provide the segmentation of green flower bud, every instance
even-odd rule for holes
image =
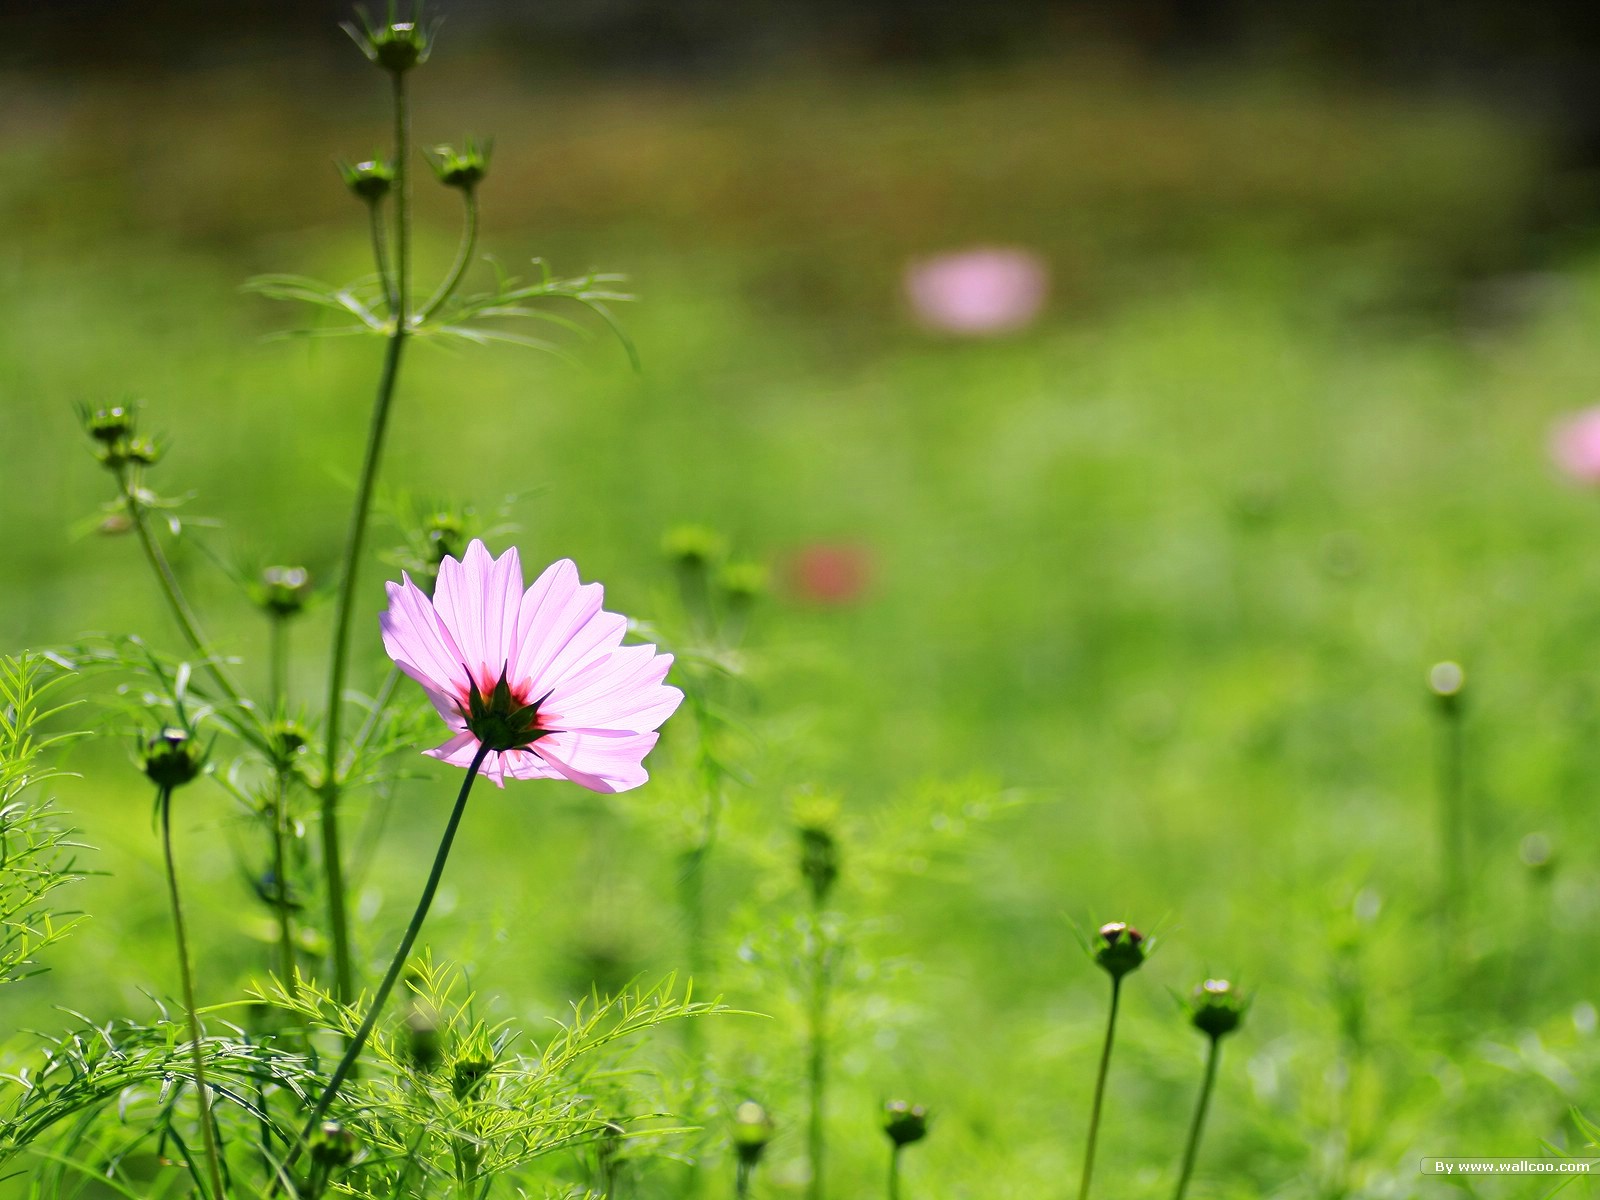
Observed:
[[[730,606],[744,607],[763,597],[769,591],[770,577],[766,568],[760,564],[752,562],[736,562],[725,565],[717,574],[717,584]]]
[[[488,139],[480,140],[469,136],[460,152],[448,145],[437,145],[428,155],[428,160],[440,182],[447,186],[470,192],[479,184],[486,174],[493,143]]]
[[[155,439],[145,435],[138,435],[129,439],[123,452],[124,460],[144,466],[150,466],[158,462],[165,452],[165,446]]]
[[[127,406],[117,405],[93,410],[82,409],[81,417],[85,430],[93,440],[107,446],[116,445],[132,435],[134,431],[134,418]]]
[[[187,731],[176,727],[166,727],[146,744],[143,760],[143,771],[158,787],[170,791],[190,782],[202,772],[204,757]]]
[[[492,1069],[493,1063],[491,1059],[475,1057],[458,1058],[453,1067],[452,1076],[452,1094],[458,1102],[474,1097]]]
[[[1238,1028],[1248,1007],[1248,1003],[1227,980],[1209,978],[1196,987],[1190,1001],[1190,1021],[1193,1026],[1213,1039],[1227,1035]]]
[[[904,1101],[886,1101],[883,1107],[882,1128],[897,1149],[924,1139],[927,1133],[928,1117],[926,1109],[920,1105],[911,1105]]]
[[[356,1139],[339,1121],[328,1120],[321,1123],[308,1141],[308,1148],[312,1163],[324,1169],[340,1167],[348,1164],[355,1157]]]
[[[436,1019],[426,1007],[417,1004],[407,1015],[405,1020],[406,1040],[406,1049],[411,1064],[418,1072],[426,1074],[435,1071],[443,1059],[441,1032]]]
[[[275,616],[285,618],[296,615],[302,611],[312,592],[312,582],[309,573],[305,568],[297,566],[269,566],[262,571],[259,589],[259,597],[262,607]]]
[[[1455,713],[1461,706],[1465,684],[1464,670],[1458,663],[1451,661],[1441,661],[1429,669],[1428,680],[1429,688],[1441,710],[1447,713]]]
[[[421,2],[415,4],[413,20],[407,22],[391,21],[374,25],[364,12],[358,11],[359,26],[347,23],[343,27],[368,59],[393,74],[399,75],[426,61],[432,50],[432,29],[420,25]]]
[[[1094,952],[1094,960],[1116,980],[1142,966],[1146,955],[1145,938],[1137,929],[1122,922],[1113,922],[1102,925],[1097,935],[1100,944]]]
[[[754,1167],[760,1160],[775,1131],[775,1121],[761,1104],[748,1099],[735,1109],[733,1139],[739,1162],[747,1167]]]
[[[465,548],[466,534],[466,523],[463,517],[453,512],[441,510],[430,515],[423,523],[423,534],[430,551],[433,565],[436,569],[445,557],[461,558]]]
[[[269,736],[274,754],[282,761],[287,762],[297,755],[309,744],[310,736],[305,727],[292,720],[282,720],[274,723],[269,732]]]
[[[699,525],[686,525],[673,528],[664,535],[662,542],[662,554],[674,565],[684,570],[703,571],[720,563],[728,553],[727,540],[713,529]]]
[[[394,166],[383,157],[375,155],[372,159],[353,164],[343,161],[337,162],[337,168],[345,184],[354,195],[367,202],[374,204],[382,200],[391,190],[395,177]]]
[[[801,874],[809,884],[816,902],[822,904],[837,880],[840,871],[837,841],[828,829],[818,826],[802,826],[798,831],[801,846],[800,861]]]

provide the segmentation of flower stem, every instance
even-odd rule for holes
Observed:
[[[1463,719],[1459,703],[1440,704],[1439,728],[1436,767],[1436,785],[1439,807],[1441,858],[1441,912],[1443,927],[1442,946],[1452,959],[1456,958],[1463,905],[1466,852],[1464,798],[1465,758]]]
[[[271,805],[273,870],[274,884],[273,898],[277,921],[279,971],[285,987],[292,991],[297,990],[295,964],[295,941],[287,870],[287,844],[289,836],[288,798],[289,788],[289,773],[281,766],[274,770]]]
[[[1105,1089],[1114,1039],[1120,996],[1121,976],[1112,975],[1111,996],[1108,1020],[1093,1098],[1081,1181],[1078,1195],[1080,1200],[1088,1200]]]
[[[752,1165],[740,1159],[736,1166],[736,1200],[748,1200],[750,1193],[750,1184],[753,1171]]]
[[[375,265],[380,278],[389,315],[394,316],[397,307],[395,279],[391,273],[386,243],[388,235],[384,225],[382,208],[380,202],[372,201],[369,205],[369,228]]]
[[[185,639],[221,692],[234,707],[244,708],[244,702],[238,689],[209,651],[197,618],[184,595],[168,560],[149,528],[144,504],[140,499],[136,483],[124,468],[117,471],[116,476],[126,511],[147,560],[155,573],[165,599]]]
[[[1175,1194],[1175,1200],[1181,1200],[1184,1196],[1194,1168],[1204,1121],[1214,1084],[1220,1052],[1221,1038],[1211,1037],[1200,1097],[1191,1124],[1181,1170]]]
[[[456,257],[449,272],[434,294],[419,311],[418,322],[425,321],[454,293],[470,264],[478,235],[479,219],[479,209],[475,191],[469,188],[463,190],[464,212],[464,226]]]
[[[809,1010],[810,1040],[808,1077],[810,1106],[808,1136],[809,1173],[808,1200],[823,1200],[824,1194],[826,1068],[827,1064],[827,1027],[829,992],[829,976],[821,897],[815,896],[812,908],[812,983]]]
[[[167,883],[173,918],[181,985],[189,1029],[193,1059],[194,1080],[198,1099],[199,1116],[213,1200],[224,1200],[225,1192],[211,1109],[210,1096],[206,1082],[201,1028],[196,1007],[193,977],[186,927],[179,890],[170,829],[171,789],[164,787],[159,790],[157,802]]]
[[[355,990],[338,820],[341,783],[338,773],[340,752],[339,739],[355,586],[388,419],[409,324],[406,308],[409,259],[408,169],[409,115],[403,73],[392,74],[395,148],[396,265],[391,324],[342,564],[329,672],[324,776],[321,792],[321,825],[329,926],[333,949],[336,996],[348,1004]]]
[[[899,1200],[900,1193],[899,1180],[899,1168],[901,1147],[897,1145],[892,1145],[888,1172],[887,1195],[887,1200]]]
[[[366,1014],[311,1111],[301,1137],[286,1159],[285,1168],[295,1161],[350,1074],[382,1012],[389,995],[403,970],[433,901],[473,785],[489,749],[488,745],[480,744],[461,787],[436,853],[434,861],[415,910],[392,960],[370,1003]]]

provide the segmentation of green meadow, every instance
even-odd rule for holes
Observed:
[[[1018,1200],[1074,1194],[1106,1012],[1107,980],[1079,945],[1104,921],[1127,920],[1156,939],[1147,964],[1127,978],[1100,1139],[1095,1193],[1111,1200],[1171,1195],[1206,1048],[1175,999],[1222,975],[1253,998],[1242,1029],[1227,1039],[1191,1197],[1443,1197],[1453,1186],[1418,1173],[1424,1157],[1597,1156],[1576,1113],[1598,1120],[1600,876],[1593,812],[1600,775],[1600,498],[1560,476],[1547,453],[1552,422],[1600,400],[1600,266],[1580,184],[1560,169],[1550,131],[1473,104],[1265,76],[1161,73],[1106,57],[983,70],[792,75],[701,84],[523,78],[512,62],[447,52],[416,81],[420,141],[493,133],[482,246],[515,274],[540,255],[560,274],[621,271],[639,302],[616,306],[640,365],[594,320],[548,333],[568,355],[420,342],[407,352],[356,609],[351,686],[371,693],[387,669],[377,628],[406,510],[469,506],[496,551],[515,544],[533,571],[564,555],[674,649],[689,627],[663,536],[685,523],[710,527],[771,578],[738,639],[719,750],[731,769],[717,842],[705,861],[708,961],[693,990],[741,1010],[649,1033],[640,1105],[705,1131],[624,1142],[618,1197],[732,1196],[731,1109],[752,1096],[777,1122],[753,1195],[806,1196],[804,916],[795,813],[836,811],[841,873],[828,905],[842,942],[832,1023],[828,1196],[878,1195],[887,1162],[881,1101],[925,1103],[931,1130],[901,1161],[905,1200]],[[0,624],[6,652],[124,631],[184,653],[133,538],[97,531],[112,484],[91,458],[74,406],[140,401],[142,426],[169,439],[149,486],[182,502],[172,558],[217,647],[264,689],[267,623],[228,574],[300,562],[331,595],[381,352],[379,338],[274,337],[317,318],[240,289],[269,270],[343,281],[369,272],[363,217],[329,162],[366,155],[387,136],[381,81],[355,63],[272,63],[161,79],[7,80],[0,187]],[[689,973],[677,878],[706,802],[689,706],[667,721],[645,788],[603,797],[561,783],[478,785],[423,943],[466,970],[482,1016],[516,1022],[531,1046],[588,991]],[[76,684],[58,796],[94,874],[57,895],[90,918],[4,997],[6,1033],[151,1013],[177,993],[150,788],[134,765],[139,705],[99,675]],[[271,966],[272,912],[255,895],[253,827],[224,787],[201,781],[174,802],[203,1005],[230,1001]],[[409,754],[391,796],[350,795],[356,950],[368,984],[392,954],[461,773]],[[1024,246],[1050,267],[1050,302],[1029,329],[988,339],[937,334],[912,318],[901,283],[909,259],[977,245]],[[1465,893],[1453,926],[1441,909],[1440,762],[1446,718],[1426,681],[1439,660],[1460,662]],[[332,607],[324,598],[291,628],[290,694],[310,722],[320,713]],[[454,196],[418,175],[417,278],[437,279],[455,247]],[[835,603],[806,595],[797,555],[841,546],[866,567],[860,593]],[[1554,1183],[1528,1178],[1453,1184],[1465,1196],[1545,1196]],[[548,1181],[594,1186],[584,1149],[551,1164]],[[3,1057],[13,1071],[37,1042],[18,1032]],[[192,1194],[157,1172],[149,1195]]]

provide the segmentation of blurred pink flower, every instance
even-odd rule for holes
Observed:
[[[871,560],[867,549],[857,545],[818,543],[799,549],[790,560],[788,574],[794,592],[802,599],[813,603],[832,606],[846,605],[860,599],[866,589],[870,574]]]
[[[641,761],[657,742],[656,728],[680,705],[683,692],[662,682],[674,659],[649,645],[621,647],[627,618],[601,610],[603,590],[599,584],[582,585],[571,560],[554,562],[525,593],[518,552],[511,548],[496,561],[476,538],[459,561],[444,557],[432,601],[404,575],[401,584],[388,583],[389,607],[380,620],[385,649],[405,673],[422,685],[454,735],[427,755],[468,768],[481,746],[489,746],[482,772],[503,788],[504,779],[566,778],[596,792],[617,792],[634,788],[649,779]]]
[[[991,335],[1017,330],[1030,324],[1042,309],[1048,290],[1048,271],[1040,257],[1026,250],[1011,248],[982,248],[912,261],[905,270],[905,291],[919,319],[929,327],[962,335]]]
[[[1550,443],[1550,452],[1557,466],[1572,479],[1583,484],[1600,485],[1600,407],[1585,410],[1558,423],[1553,430]]]

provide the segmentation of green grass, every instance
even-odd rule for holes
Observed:
[[[1546,465],[1547,423],[1600,395],[1600,264],[1575,242],[1547,274],[1528,275],[1539,196],[1552,186],[1540,136],[1460,105],[1077,69],[949,78],[806,79],[720,90],[533,88],[457,66],[424,78],[425,138],[470,123],[499,137],[486,199],[489,249],[629,272],[645,301],[623,314],[645,362],[637,377],[604,338],[581,350],[587,370],[512,351],[414,354],[401,389],[385,480],[415,493],[512,507],[525,562],[572,555],[621,612],[670,616],[673,595],[656,547],[668,525],[701,520],[771,564],[819,539],[867,546],[874,579],[858,606],[818,611],[781,589],[752,624],[745,769],[710,878],[719,967],[704,987],[778,1019],[724,1018],[708,1029],[722,1099],[768,1102],[782,1130],[757,1186],[798,1196],[803,1132],[792,916],[802,909],[788,805],[807,788],[838,796],[847,832],[839,908],[860,924],[841,1004],[833,1195],[872,1195],[886,1163],[875,1104],[892,1094],[931,1106],[932,1135],[905,1155],[906,1196],[1016,1198],[1062,1194],[1078,1171],[1105,986],[1070,930],[1119,917],[1159,932],[1161,950],[1128,985],[1096,1176],[1102,1197],[1165,1196],[1173,1181],[1204,1051],[1166,993],[1225,972],[1259,997],[1224,1063],[1192,1197],[1427,1196],[1423,1155],[1521,1155],[1575,1143],[1568,1108],[1593,1108],[1597,857],[1589,840],[1600,714],[1590,644],[1600,625],[1600,509]],[[75,431],[71,404],[139,395],[174,445],[155,482],[222,526],[199,537],[242,562],[296,560],[331,575],[379,356],[370,342],[261,342],[298,316],[237,292],[250,271],[361,272],[362,231],[325,161],[366,148],[382,124],[372,99],[312,77],[286,98],[217,76],[164,85],[91,87],[57,109],[40,99],[7,151],[30,166],[0,185],[8,248],[0,262],[1,624],[7,645],[50,646],[88,630],[135,630],[177,646],[131,540],[68,535],[108,492]],[[669,897],[695,796],[689,719],[669,724],[650,788],[611,800],[530,785],[477,794],[426,941],[465,963],[499,1012],[531,1020],[561,1010],[598,956],[651,978],[683,964]],[[94,918],[10,1004],[24,1026],[55,1028],[51,1005],[136,1014],[174,986],[147,795],[111,736],[73,756],[82,778],[58,788],[107,873],[73,889]],[[901,311],[897,270],[906,256],[980,240],[1036,245],[1056,269],[1056,302],[1035,331],[978,345],[927,337]],[[230,849],[237,812],[219,790],[192,788],[175,816],[210,999],[222,999],[267,960],[257,912]],[[1468,668],[1472,880],[1465,964],[1445,967],[1433,911],[1437,865],[1426,667],[1449,656]],[[381,963],[405,917],[453,784],[430,765],[400,790],[358,892],[363,955]],[[265,632],[198,553],[180,561],[213,630],[259,687]],[[318,695],[327,607],[296,632],[295,694]],[[1530,877],[1516,848],[1535,829],[1558,848],[1552,879]],[[358,626],[358,687],[382,672],[374,619]],[[424,261],[444,264],[453,234],[430,199]],[[385,568],[372,563],[357,612],[376,615]],[[668,1168],[639,1174],[639,1195],[667,1194]],[[1501,301],[1520,286],[1540,301],[1513,317]]]

